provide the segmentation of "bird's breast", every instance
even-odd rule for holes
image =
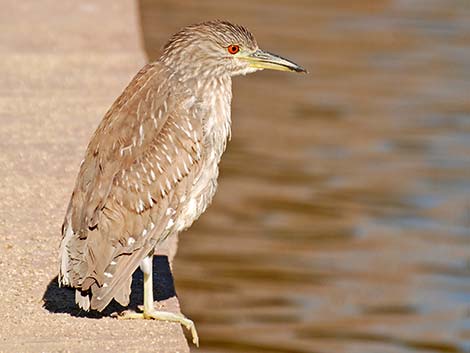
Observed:
[[[228,82],[217,82],[211,87],[203,92],[211,92],[214,94],[202,94],[195,102],[191,108],[198,110],[191,115],[202,119],[202,151],[200,172],[194,179],[192,187],[188,193],[186,203],[182,210],[182,221],[175,225],[179,231],[188,227],[202,214],[210,203],[216,191],[218,174],[219,174],[218,166],[230,135],[231,127],[231,83],[229,79]]]

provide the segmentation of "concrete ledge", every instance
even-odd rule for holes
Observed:
[[[60,240],[60,227],[81,159],[91,134],[110,105],[146,60],[142,49],[135,5],[133,1],[83,1],[30,0],[19,2],[3,2],[0,14],[0,78],[0,216],[0,280],[2,287],[0,294],[0,352],[34,352],[43,351],[100,352],[106,350],[118,352],[190,352],[180,325],[153,321],[119,321],[106,316],[86,315],[74,308],[72,292],[57,288],[56,281],[58,248]],[[179,310],[177,299],[171,295],[171,273],[165,272],[165,260],[158,264],[162,276],[166,275],[166,286],[160,290],[164,305],[171,310]],[[159,252],[171,260],[176,250],[176,239]]]

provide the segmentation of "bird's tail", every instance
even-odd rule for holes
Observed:
[[[140,264],[142,260],[150,251],[148,247],[143,247],[133,254],[133,256],[117,256],[105,270],[105,281],[101,287],[95,282],[91,287],[92,294],[91,301],[91,309],[101,311],[110,303],[113,298],[123,306],[128,306],[131,288],[132,275]]]
[[[90,309],[90,295],[89,291],[82,291],[78,289],[76,289],[75,296],[75,301],[82,310],[89,311]]]
[[[59,251],[59,274],[58,276],[59,286],[63,285],[68,286],[72,285],[71,273],[72,267],[71,263],[70,242],[73,240],[74,234],[71,223],[69,211],[67,211],[66,217],[62,226],[62,238]]]

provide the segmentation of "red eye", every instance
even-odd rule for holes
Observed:
[[[230,54],[234,54],[238,53],[240,49],[238,45],[232,45],[228,46],[228,51]]]

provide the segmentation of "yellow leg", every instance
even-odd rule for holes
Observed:
[[[183,315],[170,312],[155,310],[154,306],[152,266],[153,259],[153,255],[152,255],[145,258],[142,263],[141,268],[144,274],[144,307],[142,313],[129,312],[125,312],[118,316],[118,319],[153,319],[180,323],[190,331],[192,335],[192,340],[195,345],[199,347],[199,341],[197,332],[193,321],[187,318]]]

